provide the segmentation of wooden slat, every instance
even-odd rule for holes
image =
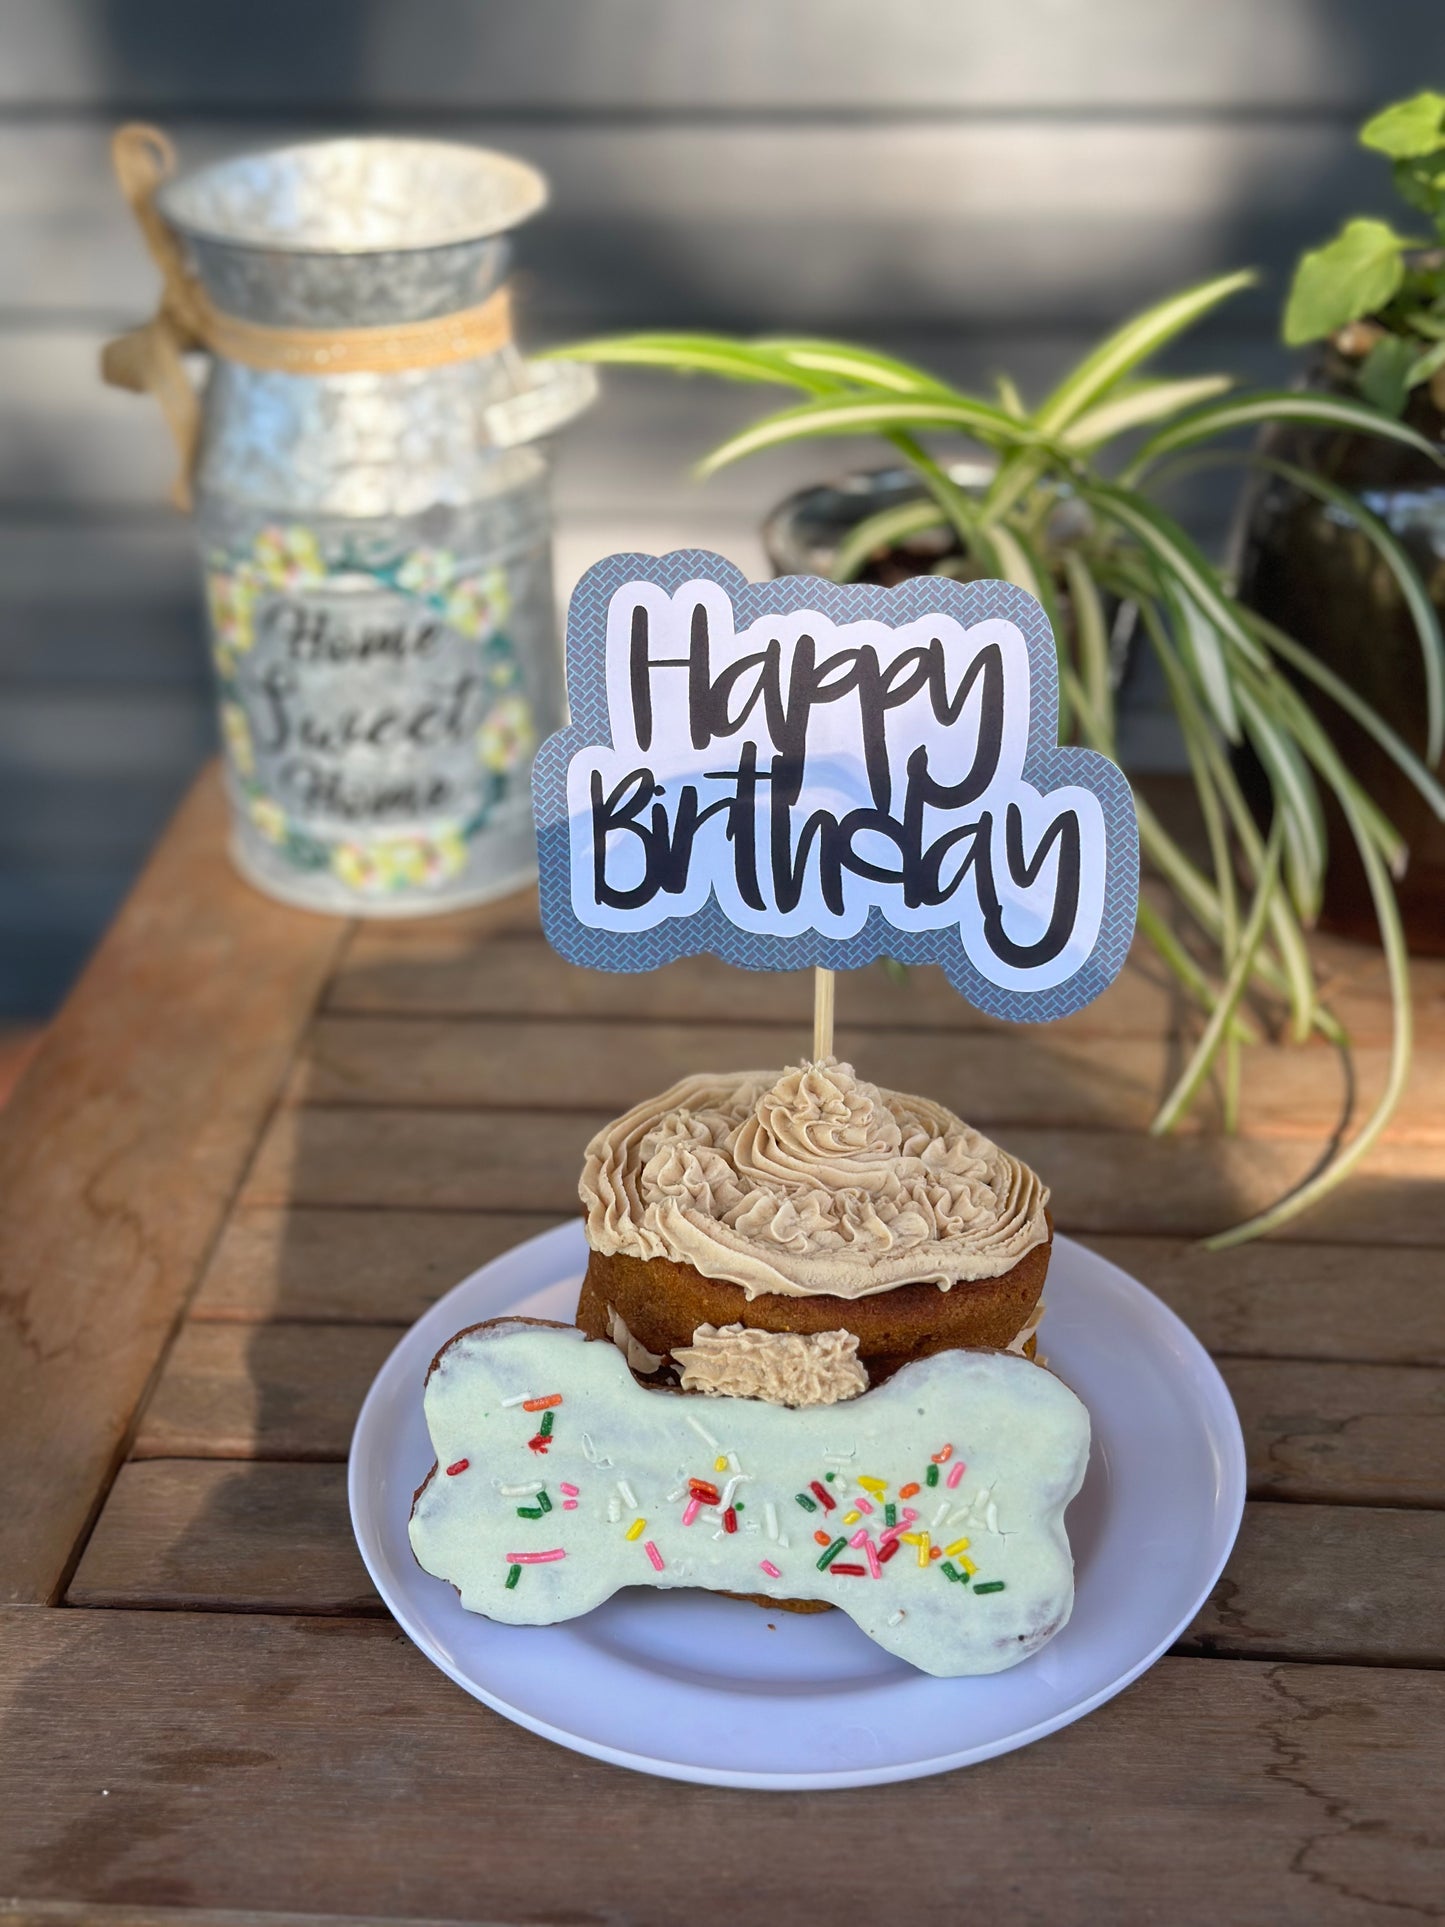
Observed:
[[[1439,1575],[1445,1558],[1445,1513],[1256,1502],[1247,1505],[1239,1539],[1215,1592],[1175,1650],[1200,1654],[1439,1667],[1442,1657]]]
[[[908,1918],[925,1926],[958,1920],[962,1881],[969,1912],[1016,1919],[1021,1893],[1038,1919],[1189,1920],[1207,1916],[1248,1927],[1393,1921],[1434,1907],[1440,1888],[1437,1839],[1445,1683],[1437,1672],[1166,1659],[1122,1697],[1045,1742],[951,1777],[811,1797],[669,1785],[559,1752],[469,1700],[386,1623],[368,1620],[71,1611],[0,1619],[0,1803],[0,1893],[26,1896],[468,1918],[521,1920],[612,1918],[659,1927],[699,1900],[699,1839],[746,1842],[746,1878],[727,1881],[727,1916],[744,1927],[889,1906],[906,1867]]]
[[[262,1325],[188,1322],[171,1351],[136,1438],[136,1457],[284,1458],[339,1459],[347,1453],[356,1413],[377,1369],[397,1340],[395,1328],[360,1325]],[[1251,1490],[1256,1496],[1332,1502],[1445,1506],[1445,1373],[1419,1368],[1234,1360],[1223,1367],[1239,1408],[1249,1453]]]
[[[1373,1263],[1347,1245],[1267,1241],[1213,1253],[1194,1241],[1089,1235],[1087,1244],[1146,1284],[1180,1314],[1213,1353],[1400,1364],[1445,1365],[1445,1327],[1440,1288],[1443,1261],[1437,1250],[1401,1248]],[[1295,1229],[1307,1234],[1315,1221],[1308,1219]]]
[[[679,960],[641,976],[585,970],[562,959],[539,936],[489,944],[469,912],[399,934],[392,924],[363,926],[327,988],[327,1011],[375,1016],[584,1018],[810,1025],[812,986],[811,972],[742,971],[707,956]],[[964,1030],[1003,1028],[962,999],[936,967],[913,968],[901,984],[878,965],[842,974],[836,987],[839,1025]],[[1185,1007],[1157,963],[1138,953],[1135,960],[1101,997],[1048,1031],[1156,1038],[1177,1028]]]
[[[480,1266],[561,1221],[558,1214],[421,1213],[361,1210],[283,1212],[271,1208],[242,1206],[230,1215],[191,1310],[192,1319],[300,1320],[410,1324],[440,1296]]]
[[[198,785],[0,1122],[0,1391],[0,1599],[31,1602],[53,1596],[123,1444],[135,1409],[208,1252],[340,940],[342,924],[285,911],[249,891],[224,863],[222,799],[213,775]]]
[[[550,1016],[754,1022],[802,1022],[809,1012],[810,987],[804,973],[741,972],[706,957],[683,960],[638,978],[583,970],[564,962],[540,939],[492,946],[470,912],[417,924],[379,923],[361,927],[327,990],[328,1011],[415,1016]],[[965,1030],[1001,1028],[965,1002],[936,968],[914,968],[900,984],[878,967],[842,974],[837,988],[840,1022],[883,1027]],[[1188,1008],[1150,950],[1139,943],[1121,977],[1097,1000],[1044,1032],[1156,1038],[1177,1031]],[[1384,958],[1377,948],[1319,936],[1313,945],[1322,984],[1355,1046],[1387,1045],[1392,1024]],[[1417,1043],[1426,1048],[1445,1048],[1445,959],[1416,958],[1411,975]]]
[[[349,1522],[345,1468],[342,1464],[252,1463],[159,1460],[127,1463],[120,1472],[66,1595],[68,1605],[223,1609],[244,1612],[348,1613],[383,1610],[358,1553]]]
[[[618,1113],[700,1069],[779,1069],[811,1050],[810,1019],[776,1026],[712,1022],[704,1004],[693,1023],[502,1018],[320,1018],[308,1034],[292,1095],[315,1103],[490,1108],[609,1108]],[[983,1032],[881,1031],[840,1020],[835,1049],[864,1075],[906,1091],[923,1091],[988,1129],[1039,1123],[1144,1132],[1182,1069],[1184,1052],[1161,1038],[1081,1036],[1049,1025]],[[1319,1138],[1321,1145],[1352,1116],[1365,1116],[1384,1088],[1389,1058],[1381,1049],[1354,1049],[1346,1061],[1331,1048],[1293,1049],[1260,1045],[1244,1052],[1240,1130],[1245,1137]],[[1408,1090],[1381,1141],[1445,1145],[1445,1053],[1418,1050]],[[1221,1128],[1218,1094],[1207,1089],[1179,1128],[1184,1136]],[[634,994],[646,1002],[645,981]]]
[[[257,1911],[248,1907],[217,1909],[143,1904],[24,1900],[12,1903],[0,1897],[0,1927],[168,1927],[298,1927],[395,1927],[396,1916],[316,1913]],[[421,1919],[408,1913],[405,1927],[455,1927],[455,1923]],[[501,1923],[482,1923],[480,1927],[501,1927]]]
[[[399,1337],[395,1327],[186,1323],[173,1346],[137,1432],[133,1451],[138,1458],[186,1457],[300,1459],[338,1459],[346,1456],[355,1419],[366,1390]]]
[[[287,1108],[269,1126],[244,1192],[247,1203],[568,1212],[576,1208],[576,1185],[586,1141],[612,1113],[464,1112],[355,1108]],[[1070,1232],[1200,1237],[1276,1200],[1314,1168],[1322,1152],[1319,1143],[1180,1137],[1157,1140],[1107,1132],[1019,1126],[1002,1133],[1007,1145],[1047,1178],[1059,1227]],[[1351,1180],[1310,1215],[1310,1236],[1371,1247],[1445,1244],[1445,1186],[1439,1182],[1440,1153],[1432,1147],[1393,1145],[1378,1149]]]
[[[287,1108],[271,1121],[242,1194],[245,1204],[303,1204],[566,1213],[578,1208],[576,1186],[586,1142],[610,1118],[607,1112],[560,1114],[517,1112],[480,1115],[404,1110]]]
[[[1445,1336],[1439,1304],[1440,1257],[1434,1251],[1402,1248],[1365,1273],[1359,1253],[1346,1246],[1271,1241],[1215,1254],[1187,1240],[1090,1235],[1087,1243],[1160,1294],[1214,1351],[1253,1356],[1303,1357],[1388,1364],[1445,1364]],[[192,1318],[409,1322],[478,1266],[561,1220],[559,1215],[320,1208],[244,1205],[231,1214],[192,1308]]]
[[[1220,1365],[1239,1411],[1248,1450],[1250,1490],[1254,1496],[1307,1501],[1445,1506],[1445,1372],[1434,1369],[1226,1359]]]
[[[71,1606],[342,1613],[384,1611],[367,1578],[352,1537],[341,1465],[163,1461],[129,1463],[122,1470],[66,1596]],[[1369,1664],[1438,1665],[1442,1657],[1438,1575],[1445,1556],[1445,1513],[1252,1502],[1225,1575],[1179,1649],[1203,1654]]]

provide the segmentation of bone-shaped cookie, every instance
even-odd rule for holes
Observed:
[[[465,1608],[511,1624],[549,1624],[588,1612],[624,1586],[699,1587],[836,1604],[880,1645],[927,1672],[943,1676],[996,1672],[1030,1655],[1068,1620],[1074,1572],[1062,1515],[1082,1482],[1089,1449],[1089,1417],[1077,1397],[1047,1371],[1013,1354],[948,1351],[906,1366],[885,1384],[843,1404],[791,1409],[755,1401],[668,1393],[638,1386],[618,1349],[569,1327],[502,1318],[462,1332],[441,1351],[426,1382],[425,1414],[438,1461],[414,1500],[409,1536],[419,1564],[456,1588]]]

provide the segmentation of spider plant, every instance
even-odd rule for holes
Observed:
[[[1322,998],[1305,935],[1318,913],[1327,851],[1320,789],[1333,791],[1361,855],[1374,901],[1393,997],[1392,1049],[1385,1091],[1368,1117],[1312,1177],[1262,1213],[1212,1239],[1215,1246],[1238,1242],[1292,1221],[1341,1182],[1377,1142],[1404,1090],[1412,1050],[1408,961],[1392,883],[1408,855],[1401,839],[1337,754],[1296,686],[1308,678],[1371,732],[1445,819],[1445,794],[1432,773],[1445,739],[1445,647],[1436,615],[1403,549],[1381,522],[1338,486],[1247,447],[1220,451],[1221,438],[1285,421],[1380,434],[1435,454],[1411,428],[1350,397],[1284,390],[1232,394],[1228,376],[1161,379],[1140,374],[1151,357],[1253,278],[1237,272],[1180,292],[1112,332],[1032,410],[1006,378],[991,398],[963,392],[900,359],[846,344],[797,337],[746,341],[705,334],[646,334],[590,341],[555,352],[580,361],[651,366],[800,390],[802,401],[756,420],[702,460],[702,474],[795,439],[878,433],[918,474],[922,495],[867,518],[842,545],[834,573],[851,580],[876,552],[942,528],[963,552],[939,565],[950,573],[1005,577],[1037,597],[1051,618],[1059,652],[1061,736],[1115,754],[1117,717],[1111,639],[1127,632],[1157,656],[1181,729],[1210,854],[1197,863],[1140,796],[1136,800],[1142,851],[1181,915],[1171,917],[1153,892],[1140,896],[1139,931],[1200,1011],[1199,1037],[1151,1128],[1169,1132],[1218,1075],[1226,1129],[1237,1125],[1242,1047],[1260,1036],[1252,1005],[1284,1003],[1292,1039],[1348,1040]],[[1362,529],[1409,601],[1425,662],[1429,702],[1423,759],[1297,639],[1266,623],[1236,599],[1227,575],[1159,504],[1159,483],[1199,459],[1259,461],[1321,497]],[[919,439],[942,431],[980,446],[993,458],[991,481],[972,493],[950,478],[951,453]],[[1248,744],[1268,780],[1268,823],[1261,828],[1240,785],[1234,752]]]

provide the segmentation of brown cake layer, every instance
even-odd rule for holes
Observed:
[[[590,1252],[576,1323],[592,1337],[609,1337],[608,1306],[619,1314],[634,1337],[650,1351],[664,1355],[689,1344],[699,1324],[728,1325],[804,1334],[843,1329],[858,1334],[858,1355],[875,1385],[907,1363],[946,1349],[1005,1349],[1024,1327],[1041,1294],[1051,1253],[1052,1221],[1047,1242],[1031,1249],[1008,1271],[996,1278],[957,1282],[944,1292],[932,1283],[907,1284],[857,1300],[825,1295],[764,1294],[750,1299],[740,1286],[708,1278],[687,1263]]]

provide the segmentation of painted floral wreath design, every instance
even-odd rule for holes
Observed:
[[[220,686],[220,726],[227,757],[245,795],[248,816],[259,833],[299,870],[326,870],[360,894],[376,895],[437,888],[465,868],[468,844],[525,777],[538,742],[534,716],[522,688],[515,650],[503,627],[512,609],[506,570],[496,568],[459,574],[457,558],[447,549],[419,545],[381,564],[344,553],[330,567],[314,530],[294,524],[264,526],[241,559],[215,550],[207,561],[206,586],[214,655]],[[296,592],[360,573],[435,610],[450,629],[477,643],[492,700],[476,732],[475,749],[482,775],[478,805],[466,820],[415,833],[328,839],[297,823],[257,780],[254,742],[238,683],[239,660],[254,647],[257,603],[279,590]]]

